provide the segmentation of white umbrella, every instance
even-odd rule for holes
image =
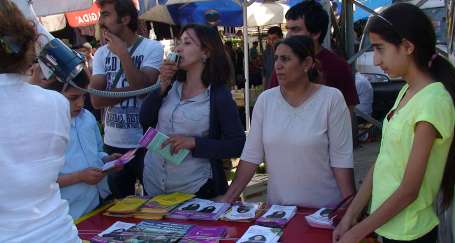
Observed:
[[[41,23],[45,28],[47,30],[50,32],[52,32],[60,30],[65,28],[66,26],[66,19],[64,14],[55,14],[57,15],[53,15],[42,17],[38,17],[38,18]]]
[[[263,3],[255,2],[247,7],[247,23],[249,27],[261,26],[277,24],[285,23],[285,13],[288,11],[289,7],[288,5],[277,2],[265,2]]]
[[[82,10],[90,8],[93,4],[93,0],[76,0],[78,1],[70,0],[33,0],[33,8],[37,16],[46,16],[50,15],[61,14],[67,12]],[[15,2],[17,1],[12,1]]]

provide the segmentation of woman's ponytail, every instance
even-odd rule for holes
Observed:
[[[439,55],[437,55],[429,61],[429,70],[434,80],[442,83],[451,96],[455,105],[455,67],[445,58]],[[453,199],[455,187],[455,139],[451,145],[447,159],[446,166],[441,186],[442,198],[442,205],[445,209],[449,207]]]

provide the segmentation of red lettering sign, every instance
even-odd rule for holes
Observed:
[[[65,14],[66,17],[70,26],[74,28],[75,27],[82,27],[86,26],[95,25],[98,21],[100,14],[100,10],[98,6],[94,3],[91,8],[90,8],[86,10],[78,11],[66,13]]]

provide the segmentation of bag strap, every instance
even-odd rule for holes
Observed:
[[[137,48],[143,40],[144,38],[141,36],[139,36],[132,47],[129,52],[129,55],[132,56]],[[120,68],[115,77],[113,83],[112,88],[115,88],[118,83],[121,76],[123,72],[123,70],[121,65],[120,63]]]

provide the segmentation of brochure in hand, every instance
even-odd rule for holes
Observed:
[[[115,160],[105,163],[102,169],[103,171],[107,171],[115,167],[116,166],[124,165],[131,161],[135,156],[135,153],[137,150],[139,148],[146,148],[149,144],[152,139],[153,139],[157,132],[158,131],[152,128],[149,128],[146,132],[140,139],[138,142],[138,148],[137,148],[135,149],[130,150],[119,158]]]
[[[128,152],[124,154],[119,158],[115,160],[105,163],[102,168],[103,171],[107,171],[117,166],[125,165],[126,164],[132,160],[135,156],[135,151],[136,153],[137,149],[132,149],[134,150],[129,150]]]
[[[190,200],[180,206],[172,211],[167,217],[170,218],[185,219],[208,220],[218,220],[226,211],[230,206],[228,203],[220,203],[208,200],[195,198],[195,199]]]
[[[238,243],[277,243],[282,234],[282,230],[277,228],[270,228],[257,225],[253,225],[248,228],[248,229],[243,235],[237,242]]]
[[[180,149],[176,154],[172,154],[170,149],[170,145],[168,145],[163,148],[162,149],[162,145],[169,137],[166,135],[153,128],[150,128],[146,131],[148,132],[146,141],[150,140],[150,141],[147,146],[148,149],[155,153],[159,155],[167,161],[172,163],[176,165],[180,165],[183,161],[190,151],[187,149]],[[146,144],[148,143],[143,141],[142,144]]]
[[[200,226],[196,225],[191,228],[185,236],[180,242],[181,243],[217,243],[225,236],[227,231],[225,227],[221,226]]]
[[[291,219],[295,214],[297,210],[297,206],[288,206],[272,205],[268,211],[263,215],[259,218],[256,221],[257,224],[265,226],[272,227],[284,228],[284,227]]]

